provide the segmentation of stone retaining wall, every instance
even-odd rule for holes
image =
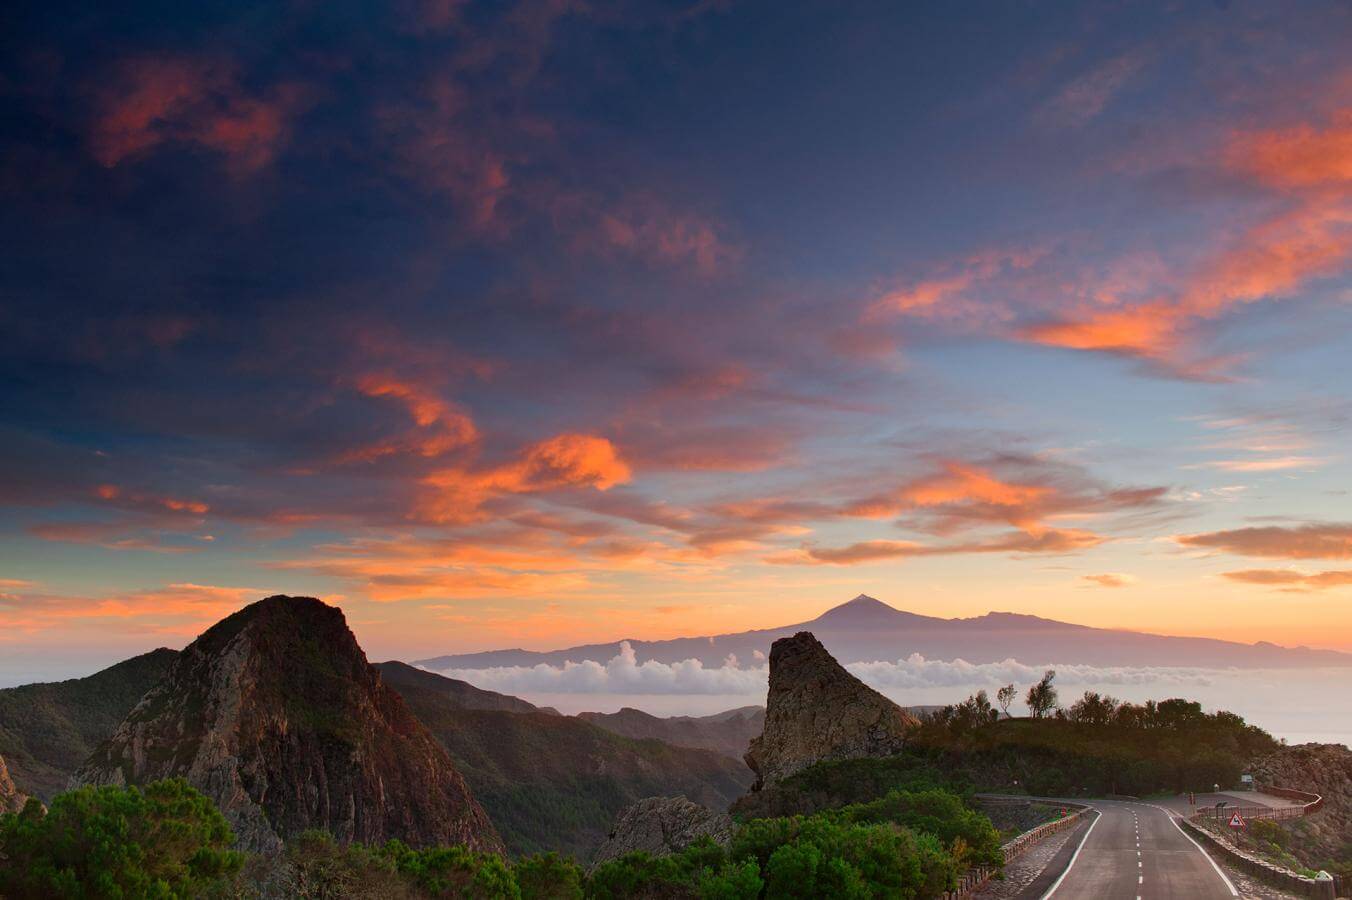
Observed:
[[[1256,876],[1267,883],[1303,896],[1332,900],[1338,896],[1338,886],[1336,880],[1323,881],[1311,879],[1262,859],[1251,855],[1228,843],[1210,831],[1187,819],[1180,819],[1182,826],[1194,837],[1203,841],[1237,867]]]
[[[1077,803],[1063,802],[1062,805],[1075,811],[1064,817],[1035,826],[1002,845],[1003,860],[1007,864],[1051,835],[1078,825],[1090,807]],[[944,893],[943,900],[967,900],[1000,870],[992,868],[976,867],[969,870],[960,881],[956,890]],[[1031,802],[1030,798],[1006,797],[978,797],[983,802],[1010,803]]]

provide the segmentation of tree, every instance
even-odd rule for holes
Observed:
[[[21,813],[0,816],[0,879],[0,896],[72,898],[137,897],[154,898],[197,898],[222,890],[242,867],[245,856],[229,849],[235,838],[229,825],[211,801],[180,778],[151,783],[142,790],[135,787],[85,787],[56,796],[46,813],[38,803],[30,802]]]
[[[1120,703],[1112,697],[1087,690],[1081,699],[1072,704],[1067,717],[1072,721],[1094,725],[1107,725],[1114,721]]]
[[[1058,697],[1056,689],[1052,685],[1056,672],[1052,670],[1047,670],[1042,679],[1028,690],[1025,701],[1033,718],[1038,719],[1042,718],[1057,706]]]
[[[1014,684],[1009,684],[1000,688],[997,692],[997,700],[1000,707],[1005,716],[1009,717],[1009,707],[1016,697],[1016,689]]]
[[[584,871],[573,861],[552,852],[522,858],[514,864],[513,871],[523,900],[582,900]]]

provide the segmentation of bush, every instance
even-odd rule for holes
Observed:
[[[432,847],[414,851],[397,841],[391,841],[381,850],[393,860],[398,872],[426,895],[467,900],[519,900],[521,892],[511,870],[500,856],[477,852],[460,845]]]
[[[577,864],[552,852],[526,857],[517,861],[513,867],[513,872],[523,900],[580,900],[583,896],[583,871]]]
[[[606,861],[593,871],[588,881],[587,896],[599,900],[624,900],[628,898],[674,898],[691,896],[693,892],[687,874],[683,872],[674,857],[655,857],[640,851]]]
[[[407,881],[399,872],[391,856],[381,850],[358,844],[340,846],[329,832],[315,829],[304,832],[289,842],[283,857],[284,866],[273,866],[264,858],[255,858],[257,871],[245,873],[254,876],[259,894],[269,896],[279,892],[282,896],[333,900],[344,898],[378,898],[394,900],[416,896]]]
[[[31,801],[21,813],[0,816],[0,855],[6,862],[0,869],[0,896],[67,898],[196,898],[222,892],[243,865],[244,856],[229,849],[235,838],[227,822],[211,801],[180,778],[148,784],[145,789],[116,787],[85,787],[59,795],[45,814],[40,804]]]
[[[962,842],[963,850],[958,861],[966,865],[999,866],[1003,861],[999,834],[987,816],[969,808],[954,794],[939,789],[917,792],[892,791],[885,797],[872,803],[851,805],[842,809],[839,813],[851,822],[891,822],[902,825],[915,832],[933,835],[946,845],[955,846],[958,841]]]

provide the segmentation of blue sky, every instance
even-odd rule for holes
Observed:
[[[1006,608],[1092,624],[1352,649],[1352,529],[1345,512],[1352,237],[1352,14],[1346,4],[985,4],[533,3],[400,2],[141,5],[115,11],[79,4],[19,4],[0,42],[0,237],[0,622],[17,666],[71,673],[159,643],[180,644],[223,613],[268,591],[310,592],[341,603],[375,656],[736,630],[805,618],[862,590],[917,612],[955,616]]]

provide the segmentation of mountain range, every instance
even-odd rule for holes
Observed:
[[[26,793],[46,802],[73,783],[137,783],[180,774],[204,790],[228,813],[244,846],[262,850],[306,827],[319,825],[348,840],[399,837],[414,844],[455,840],[520,853],[555,849],[584,859],[601,840],[621,809],[647,796],[680,794],[721,809],[745,792],[753,777],[739,755],[622,732],[395,661],[369,665],[338,610],[310,598],[274,597],[245,608],[212,627],[182,652],[161,648],[84,678],[0,690],[0,766],[6,761],[12,780],[0,779],[6,806]],[[723,717],[739,736],[746,730],[737,710],[710,719],[702,736],[720,742],[715,721]]]
[[[1267,642],[1248,644],[1207,638],[1168,636],[1079,625],[1022,614],[994,611],[978,617],[947,619],[898,610],[867,595],[861,595],[807,622],[745,632],[654,641],[632,640],[583,645],[552,651],[513,649],[446,655],[420,660],[415,664],[437,671],[594,661],[603,663],[621,654],[621,643],[628,643],[640,661],[672,663],[695,658],[707,666],[721,666],[731,654],[743,665],[759,664],[775,640],[811,630],[841,663],[892,661],[919,654],[930,660],[962,659],[977,664],[1015,659],[1028,664],[1085,664],[1101,666],[1156,666],[1282,668],[1321,666],[1352,666],[1352,654],[1304,647],[1285,647]]]

